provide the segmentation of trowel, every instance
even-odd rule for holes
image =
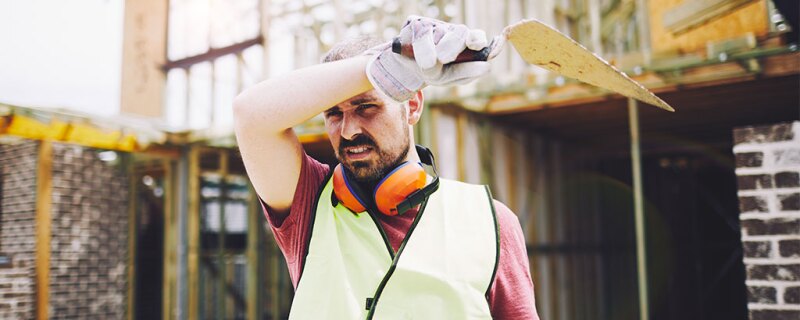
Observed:
[[[649,90],[577,42],[553,28],[535,19],[526,19],[506,27],[501,35],[497,37],[485,48],[479,51],[475,51],[467,49],[460,54],[453,63],[469,61],[485,61],[494,57],[500,50],[506,41],[510,42],[519,54],[525,61],[561,75],[594,85],[672,112],[676,111],[672,107]],[[413,50],[410,45],[402,44],[397,37],[392,44],[392,51],[408,56],[413,57]]]

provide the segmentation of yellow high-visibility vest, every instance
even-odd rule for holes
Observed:
[[[320,193],[312,226],[307,254],[290,313],[289,319],[491,319],[487,296],[496,271],[499,254],[499,239],[496,216],[488,187],[467,184],[442,178],[439,188],[422,206],[398,252],[394,253],[378,222],[367,212],[356,214],[332,200],[332,183],[330,178]]]

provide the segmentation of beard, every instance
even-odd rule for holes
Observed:
[[[397,150],[391,150],[379,148],[372,138],[365,134],[361,134],[356,136],[353,140],[342,139],[338,148],[336,156],[339,162],[350,172],[357,182],[362,183],[374,183],[380,180],[391,170],[403,162],[407,155],[410,143],[408,135],[401,135],[405,138]],[[372,148],[378,156],[376,161],[347,161],[344,156],[345,152],[344,147],[363,146]]]

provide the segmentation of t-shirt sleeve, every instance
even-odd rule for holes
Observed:
[[[330,169],[328,165],[321,163],[304,153],[303,155],[300,173],[293,200],[288,213],[277,212],[271,208],[261,199],[262,208],[278,245],[285,257],[292,282],[296,286],[302,266],[302,256],[305,251],[306,241],[310,230],[309,225],[311,217],[311,213],[315,206],[319,189]]]
[[[525,239],[518,219],[512,211],[499,201],[493,200],[497,217],[500,239],[500,253],[497,272],[488,296],[492,317],[496,319],[539,319],[535,305],[534,293]]]

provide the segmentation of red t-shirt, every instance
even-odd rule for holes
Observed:
[[[488,301],[493,319],[539,319],[534,304],[534,294],[524,236],[516,215],[501,202],[494,200],[494,204],[500,233],[500,253],[497,272],[488,296]],[[296,287],[302,268],[307,243],[311,214],[317,203],[317,193],[330,169],[328,165],[322,164],[309,156],[304,155],[300,174],[293,201],[288,215],[280,216],[264,205],[266,216],[278,244],[286,259],[292,283]],[[416,215],[417,211],[409,211],[402,215],[392,217],[376,214],[393,248],[397,251]]]

